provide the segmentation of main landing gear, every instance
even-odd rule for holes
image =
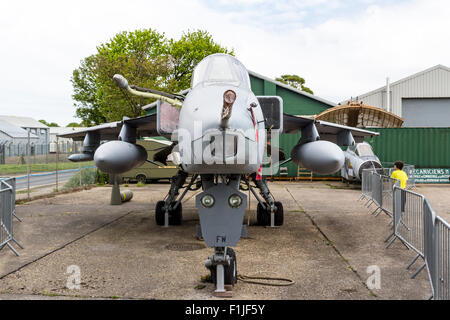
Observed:
[[[266,180],[262,178],[258,181],[255,174],[251,175],[249,180],[244,180],[250,190],[258,201],[257,210],[257,224],[261,226],[278,227],[283,225],[284,219],[284,215],[283,206],[281,202],[275,201],[267,186]],[[253,187],[249,182],[254,181],[256,188],[258,188],[262,197],[264,201],[257,195]]]
[[[155,210],[155,218],[156,224],[162,226],[167,227],[170,225],[181,225],[182,221],[182,205],[181,201],[189,190],[193,191],[199,189],[201,185],[197,183],[195,188],[192,187],[197,178],[197,175],[193,175],[191,180],[181,195],[178,199],[179,191],[183,186],[188,176],[189,175],[185,172],[181,170],[171,179],[171,186],[169,191],[165,199],[157,202]]]

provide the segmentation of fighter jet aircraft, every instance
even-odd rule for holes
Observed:
[[[202,189],[195,199],[199,215],[202,236],[208,246],[214,248],[214,253],[205,263],[216,286],[216,295],[227,296],[225,285],[234,285],[237,281],[236,255],[230,247],[236,246],[242,234],[244,213],[247,205],[247,195],[239,190],[244,186],[250,189],[258,201],[257,220],[260,225],[282,226],[283,222],[283,204],[274,200],[263,176],[262,167],[267,141],[280,133],[301,133],[301,138],[290,153],[292,161],[314,172],[325,174],[337,172],[344,164],[344,154],[339,146],[350,146],[378,133],[316,120],[312,118],[283,114],[283,105],[281,97],[256,97],[252,91],[248,71],[241,62],[232,56],[224,54],[213,54],[203,59],[193,70],[190,90],[186,95],[170,94],[130,85],[124,77],[116,74],[113,79],[122,90],[138,96],[158,99],[155,114],[104,124],[61,136],[83,141],[82,153],[69,157],[73,161],[85,161],[93,159],[100,170],[112,174],[121,174],[148,161],[146,150],[135,143],[138,138],[161,135],[171,139],[174,144],[158,152],[158,160],[169,156],[173,162],[179,165],[179,172],[171,181],[170,189],[165,199],[158,202],[155,209],[155,220],[158,225],[176,225],[182,223],[182,199],[188,191],[193,189],[193,185],[198,184]],[[183,193],[179,194],[189,175],[193,175]],[[271,143],[271,156],[276,158],[276,144]],[[254,190],[259,189],[260,197]],[[106,140],[113,140],[102,144]]]
[[[341,169],[341,175],[345,180],[350,181],[362,181],[362,174],[363,170],[373,170],[383,175],[383,168],[381,163],[378,157],[374,153],[371,146],[367,142],[357,143],[357,144],[353,146],[349,146],[344,152],[345,162]]]

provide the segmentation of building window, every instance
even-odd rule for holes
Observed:
[[[31,128],[30,130],[32,134],[36,134],[37,132],[35,128]]]
[[[41,135],[45,135],[46,133],[46,129],[40,129],[40,133]]]

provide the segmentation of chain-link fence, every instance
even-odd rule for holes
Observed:
[[[17,189],[16,195],[19,200],[32,198],[32,197],[90,184],[94,184],[98,173],[93,162],[74,163],[69,161],[68,158],[71,154],[81,153],[82,142],[64,141],[53,142],[49,144],[39,145],[32,142],[26,143],[3,143],[0,149],[0,177],[16,177]]]

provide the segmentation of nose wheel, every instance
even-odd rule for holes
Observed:
[[[210,271],[211,277],[211,281],[216,285],[216,289],[214,294],[219,297],[232,297],[232,288],[237,282],[237,262],[236,255],[233,249],[228,247],[224,250],[223,248],[215,248],[215,254],[207,259],[205,265]]]

